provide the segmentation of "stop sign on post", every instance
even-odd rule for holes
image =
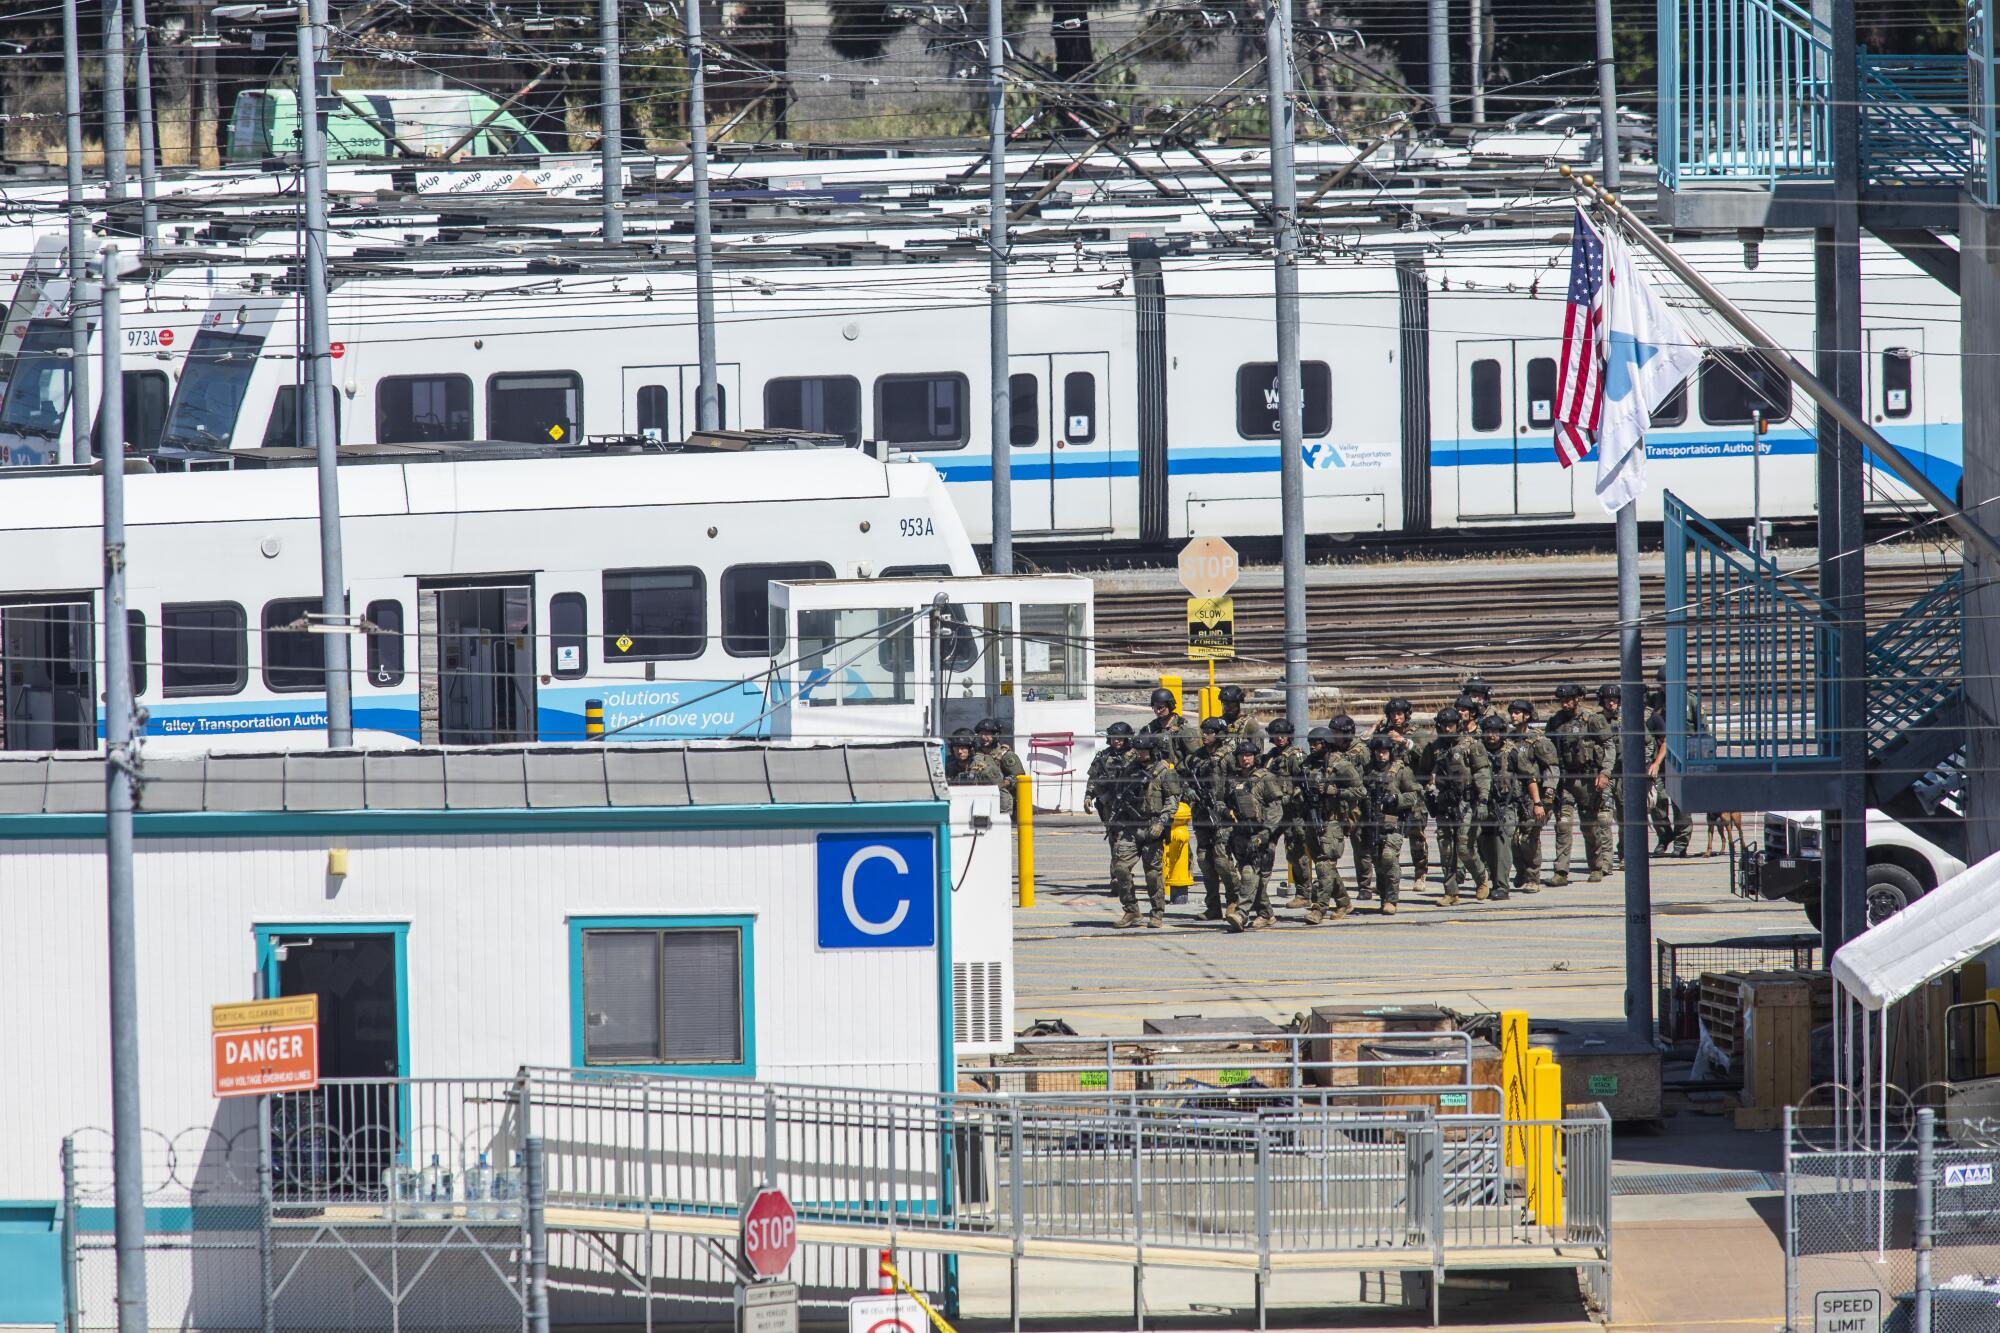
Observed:
[[[1225,596],[1238,580],[1239,564],[1237,552],[1225,539],[1213,536],[1192,538],[1182,549],[1178,558],[1178,576],[1192,598],[1215,599]]]
[[[741,1215],[741,1251],[743,1260],[756,1275],[767,1278],[776,1277],[786,1270],[796,1250],[796,1213],[783,1191],[774,1187],[762,1187],[754,1194]]]

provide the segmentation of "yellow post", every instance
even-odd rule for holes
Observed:
[[[1554,1227],[1562,1225],[1563,1213],[1559,1126],[1555,1123],[1562,1117],[1561,1069],[1554,1062],[1537,1063],[1533,1071],[1531,1097],[1538,1123],[1533,1132],[1539,1143],[1536,1155],[1537,1180],[1535,1220],[1545,1226]]]
[[[1217,683],[1215,660],[1211,658],[1208,662],[1208,685],[1200,692],[1198,721],[1222,714]]]
[[[1161,675],[1160,680],[1160,687],[1166,689],[1175,696],[1175,712],[1181,712],[1184,696],[1184,678],[1178,675]]]
[[[585,729],[586,739],[602,740],[605,733],[604,706],[601,699],[590,699],[585,702],[584,709]]]
[[[1015,816],[1017,855],[1018,905],[1023,908],[1032,908],[1035,904],[1033,830],[1032,779],[1027,773],[1015,778]]]
[[[1516,1122],[1526,1119],[1525,1082],[1528,1045],[1528,1017],[1525,1011],[1507,1010],[1500,1014],[1504,1117],[1509,1124],[1504,1137],[1504,1161],[1507,1166],[1521,1166],[1524,1160],[1524,1146],[1522,1133]]]
[[[1191,854],[1191,812],[1188,803],[1182,802],[1177,806],[1163,853],[1165,887],[1169,901],[1173,898],[1176,890],[1190,888],[1193,882]]]

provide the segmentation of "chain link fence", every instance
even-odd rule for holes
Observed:
[[[1953,1117],[1941,1124],[1928,1107],[1889,1121],[1889,1130],[1873,1143],[1856,1144],[1852,1117],[1817,1113],[1814,1105],[1843,1105],[1846,1099],[1821,1097],[1786,1116],[1784,1226],[1788,1330],[1800,1333],[1842,1328],[1887,1333],[1990,1333],[2000,1326],[2000,1125],[1988,1121]],[[1908,1107],[1909,1099],[1896,1092],[1895,1103]]]

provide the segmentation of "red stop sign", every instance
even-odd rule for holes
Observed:
[[[767,1187],[758,1190],[743,1210],[741,1225],[741,1247],[743,1259],[756,1274],[762,1277],[776,1277],[786,1270],[796,1250],[796,1214],[785,1194],[777,1188]]]

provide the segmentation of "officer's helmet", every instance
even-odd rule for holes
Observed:
[[[1413,706],[1407,698],[1399,697],[1392,697],[1384,705],[1384,717],[1391,717],[1397,714],[1401,714],[1407,717],[1413,713]]]
[[[1267,734],[1273,737],[1281,737],[1290,738],[1294,733],[1294,728],[1290,721],[1284,718],[1278,718],[1269,723],[1266,728]]]
[[[1135,750],[1149,752],[1155,751],[1159,743],[1159,736],[1155,733],[1142,731],[1137,733],[1132,740],[1132,745]]]
[[[1531,701],[1526,699],[1515,699],[1508,704],[1508,710],[1510,714],[1516,713],[1524,715],[1530,722],[1536,719],[1536,711]]]
[[[1504,735],[1508,725],[1505,719],[1494,713],[1490,713],[1481,719],[1479,726],[1482,733],[1488,735]]]
[[[1154,709],[1165,708],[1172,709],[1176,707],[1177,700],[1173,692],[1165,688],[1156,688],[1151,693],[1149,706]]]
[[[976,743],[974,734],[967,729],[959,728],[951,734],[949,743],[952,748],[972,748]]]
[[[1334,734],[1351,736],[1355,732],[1356,726],[1354,719],[1350,715],[1342,714],[1331,718],[1329,725],[1331,730]]]
[[[1368,746],[1371,755],[1386,754],[1393,754],[1395,747],[1395,742],[1393,738],[1383,733],[1377,733],[1371,736]]]
[[[1221,718],[1212,716],[1203,720],[1200,725],[1200,730],[1204,737],[1223,734],[1227,731],[1227,725]]]
[[[1469,693],[1462,693],[1455,702],[1455,706],[1462,716],[1468,719],[1478,717],[1482,710],[1482,701]]]
[[[1456,707],[1447,707],[1439,710],[1434,717],[1435,725],[1441,729],[1456,729],[1461,721],[1460,713]]]
[[[1315,726],[1308,733],[1309,744],[1313,746],[1330,745],[1334,739],[1334,733],[1332,729],[1326,726]]]
[[[1105,734],[1107,741],[1115,744],[1130,741],[1134,734],[1134,730],[1128,722],[1118,721],[1107,727]]]
[[[1600,704],[1604,703],[1620,701],[1621,695],[1619,686],[1607,683],[1600,686],[1596,692],[1596,696]]]
[[[1240,706],[1244,699],[1244,693],[1241,687],[1233,684],[1220,687],[1217,697],[1223,706]]]
[[[1245,757],[1255,759],[1259,753],[1258,747],[1254,741],[1245,738],[1238,741],[1234,748],[1234,752],[1239,760]]]
[[[1558,685],[1555,690],[1554,697],[1559,702],[1565,702],[1582,698],[1585,690],[1579,685],[1573,682],[1565,682]]]
[[[1461,690],[1464,694],[1477,696],[1483,699],[1490,697],[1493,692],[1493,686],[1481,676],[1475,675],[1464,683]]]
[[[999,723],[994,718],[988,717],[980,720],[974,728],[975,733],[982,736],[993,736],[997,737],[1000,733]]]

